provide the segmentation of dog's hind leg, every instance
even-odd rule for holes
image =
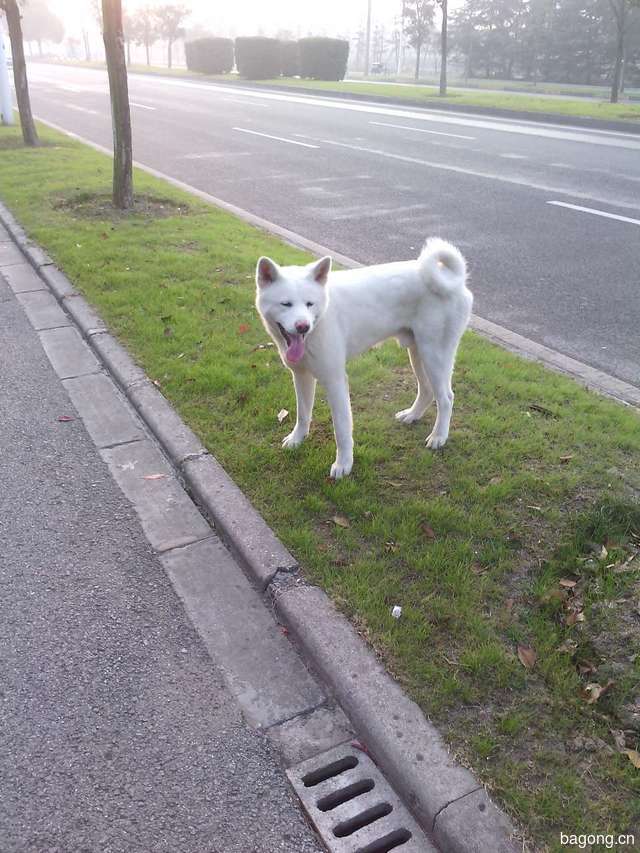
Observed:
[[[309,432],[315,396],[316,384],[316,379],[309,371],[302,369],[292,370],[296,394],[297,414],[296,424],[293,430],[282,442],[282,447],[293,448],[299,446]]]
[[[457,345],[446,347],[436,345],[432,342],[418,341],[418,348],[422,363],[429,379],[437,405],[437,417],[432,431],[425,441],[428,448],[435,449],[442,447],[447,441],[453,406],[454,396],[451,381]]]
[[[407,349],[411,365],[418,384],[418,391],[417,396],[413,404],[410,408],[399,411],[395,414],[395,418],[399,421],[408,424],[412,423],[422,418],[430,404],[433,402],[434,396],[431,385],[416,344],[412,343]]]

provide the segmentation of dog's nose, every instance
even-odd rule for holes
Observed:
[[[308,332],[310,327],[308,323],[301,321],[295,323],[295,327],[298,332],[302,334],[304,334]]]

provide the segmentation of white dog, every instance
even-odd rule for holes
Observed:
[[[297,401],[297,419],[294,429],[283,441],[283,447],[297,447],[309,433],[317,379],[325,387],[332,414],[337,451],[329,476],[338,479],[349,474],[353,464],[352,418],[346,367],[347,360],[389,337],[396,337],[401,346],[406,347],[418,386],[417,396],[412,406],[397,413],[395,418],[407,424],[421,418],[435,397],[438,417],[426,443],[432,450],[443,446],[447,439],[453,404],[451,380],[456,351],[471,314],[472,295],[466,286],[466,263],[461,253],[448,242],[435,238],[428,241],[417,260],[331,272],[331,258],[327,257],[303,267],[280,267],[267,257],[260,257],[256,271],[257,291],[256,306],[264,325],[276,344],[283,363],[292,371]]]

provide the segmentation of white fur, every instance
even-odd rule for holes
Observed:
[[[433,449],[443,446],[447,439],[453,404],[451,380],[456,351],[471,314],[472,295],[466,286],[466,263],[458,249],[441,239],[431,238],[417,260],[330,272],[330,257],[303,267],[279,267],[267,257],[259,259],[256,273],[257,291],[256,305],[264,324],[277,346],[283,362],[292,372],[297,397],[297,418],[294,430],[282,441],[285,447],[297,447],[309,433],[317,379],[324,386],[332,413],[337,451],[330,475],[337,479],[349,474],[353,464],[352,418],[346,369],[347,360],[389,337],[394,337],[406,348],[418,385],[418,394],[412,406],[397,413],[395,418],[404,423],[411,423],[421,418],[434,398],[438,407],[435,424],[425,443]],[[300,350],[292,350],[279,328],[278,324],[298,342],[302,336],[295,330],[309,327],[304,336],[304,353],[295,364],[287,360],[287,351],[299,358]]]

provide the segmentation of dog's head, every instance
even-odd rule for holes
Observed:
[[[268,257],[261,257],[257,263],[256,274],[257,292],[256,305],[265,325],[274,338],[281,341],[287,361],[293,364],[298,363],[304,356],[306,339],[326,309],[328,303],[327,282],[331,267],[331,258],[327,256],[304,267],[280,267]]]

